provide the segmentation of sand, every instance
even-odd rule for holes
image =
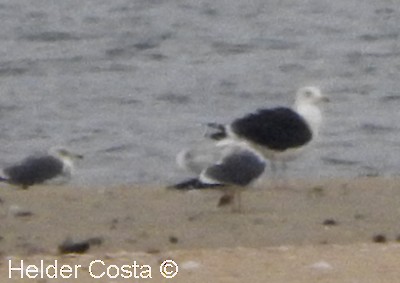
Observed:
[[[29,264],[39,266],[42,259],[44,268],[57,260],[57,265],[81,265],[76,275],[80,282],[299,282],[395,282],[400,276],[398,265],[400,261],[399,226],[400,180],[395,178],[366,177],[353,179],[337,179],[312,181],[292,180],[291,188],[272,188],[267,185],[242,192],[242,213],[232,213],[230,207],[217,208],[220,191],[203,191],[179,192],[158,188],[130,186],[103,188],[85,188],[58,186],[37,186],[27,190],[20,190],[4,185],[1,189],[0,220],[1,282],[21,282],[21,274],[15,271],[9,280],[9,264],[15,268],[23,260],[25,267]],[[98,241],[84,255],[60,255],[57,247],[68,238],[77,241],[92,239]],[[159,266],[165,260],[174,260],[179,268],[178,274],[172,279],[167,280],[160,276]],[[34,279],[28,279],[25,274],[24,282],[66,282],[58,273],[58,279],[39,275]],[[115,268],[133,264],[137,261],[136,275],[131,265],[127,273],[120,271],[120,276],[111,279],[117,272]],[[111,264],[111,274],[98,279],[92,277],[89,270],[95,275],[106,271]],[[141,274],[152,278],[134,278]]]

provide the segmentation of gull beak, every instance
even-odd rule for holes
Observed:
[[[68,152],[67,157],[69,157],[71,159],[79,160],[84,158],[84,156],[80,154]]]
[[[73,156],[77,159],[83,159],[84,157],[84,156],[80,154],[76,154]]]

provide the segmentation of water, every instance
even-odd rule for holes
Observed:
[[[400,166],[399,108],[400,104],[399,49],[400,6],[396,1],[330,0],[263,0],[211,1],[147,0],[127,1],[73,0],[61,1],[39,0],[0,0],[0,89],[0,166],[10,164],[35,151],[42,151],[54,145],[65,145],[85,155],[85,160],[79,163],[74,183],[87,186],[144,183],[165,184],[176,181],[187,175],[175,167],[175,155],[182,148],[203,137],[201,123],[213,121],[226,122],[261,107],[292,104],[294,91],[300,86],[312,84],[319,86],[333,101],[325,110],[325,123],[319,141],[308,154],[291,164],[291,176],[326,177],[372,175],[397,176]]]

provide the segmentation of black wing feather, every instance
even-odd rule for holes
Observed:
[[[4,172],[9,178],[10,183],[21,185],[26,187],[31,185],[38,184],[55,177],[60,174],[63,170],[63,163],[55,157],[49,156],[45,156],[41,157],[30,157],[24,160],[19,164],[4,169]]]
[[[210,184],[204,183],[197,178],[193,178],[174,185],[169,187],[170,188],[181,190],[203,189],[208,189],[218,187],[222,187],[225,185],[221,184]]]
[[[238,136],[274,150],[283,151],[289,148],[302,146],[310,141],[312,137],[312,132],[304,119],[294,111],[288,108],[280,107],[279,108],[269,109],[263,109],[234,121],[231,126],[232,131]]]

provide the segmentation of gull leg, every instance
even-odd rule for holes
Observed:
[[[277,168],[275,160],[271,160],[270,165],[271,163],[271,167],[272,177],[275,178],[276,178],[277,170]]]
[[[240,188],[235,188],[234,195],[233,194],[234,200],[234,202],[232,208],[232,213],[242,213],[242,205],[241,194],[242,192]]]
[[[234,200],[235,195],[234,194],[231,189],[227,189],[225,190],[221,190],[223,191],[223,195],[220,198],[217,206],[220,207],[226,206],[227,205],[231,205]]]
[[[272,175],[271,177],[272,181],[272,187],[278,187],[278,168],[275,160],[271,159],[270,162],[271,171]]]
[[[286,188],[290,187],[289,180],[288,182],[287,175],[287,164],[285,161],[275,160],[271,160],[271,168],[273,184],[273,187],[279,189]]]
[[[282,184],[283,188],[289,188],[290,186],[289,181],[287,175],[287,169],[288,167],[286,162],[285,161],[281,161],[281,165],[282,179]]]
[[[295,186],[295,185],[291,180],[287,173],[288,173],[288,163],[283,161],[282,160],[281,167],[282,173],[282,177],[281,182],[282,180],[281,187],[282,189],[286,189],[296,191]]]
[[[231,207],[231,212],[234,213],[240,213],[242,212],[241,195],[242,191],[240,188],[234,187],[230,187],[229,189],[223,190],[223,194],[220,198],[219,200],[218,207],[220,207],[230,205]]]
[[[280,189],[285,187],[285,183],[284,174],[286,169],[285,167],[285,163],[279,160],[271,160],[271,168],[273,184],[273,187],[277,189]]]

